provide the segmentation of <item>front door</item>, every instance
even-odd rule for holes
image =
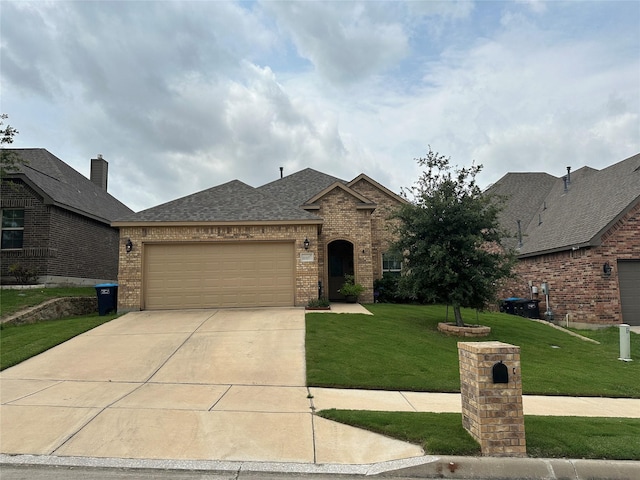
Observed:
[[[344,275],[354,275],[354,248],[352,243],[344,240],[336,240],[328,244],[328,297],[330,301],[344,301],[345,297],[338,292],[344,282]]]

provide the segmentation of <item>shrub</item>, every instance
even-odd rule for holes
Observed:
[[[18,284],[35,284],[38,276],[38,272],[37,269],[31,269],[24,266],[18,263],[9,266],[8,272],[14,276]]]
[[[309,300],[307,307],[312,308],[325,308],[330,306],[330,303],[328,299],[324,297],[321,297],[321,298]]]
[[[345,281],[341,288],[339,289],[339,293],[347,297],[351,296],[353,297],[357,297],[365,291],[364,287],[360,284],[355,283],[355,279],[354,275],[345,275]]]

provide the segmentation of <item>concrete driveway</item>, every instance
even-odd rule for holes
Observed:
[[[16,366],[0,373],[0,453],[138,459],[207,460],[356,464],[374,463],[424,455],[421,448],[313,416],[305,381],[304,310],[293,308],[272,309],[204,310],[129,313]]]

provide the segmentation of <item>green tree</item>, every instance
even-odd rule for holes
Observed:
[[[19,133],[15,128],[10,125],[6,125],[3,129],[4,121],[8,118],[8,114],[0,114],[0,178],[4,178],[8,174],[16,172],[18,169],[18,164],[21,163],[21,158],[15,152],[6,150],[6,145],[13,144],[14,136]]]
[[[495,299],[500,280],[510,277],[516,256],[500,247],[500,241],[506,234],[499,227],[498,216],[502,208],[501,199],[483,194],[476,182],[476,175],[482,170],[482,165],[473,165],[467,168],[452,167],[449,159],[429,149],[427,156],[416,160],[419,165],[425,169],[414,186],[402,192],[411,201],[399,209],[394,216],[398,221],[396,231],[398,240],[394,246],[398,252],[402,252],[406,267],[400,281],[400,290],[407,296],[429,302],[441,302],[452,305],[457,326],[464,326],[460,307],[481,309]]]

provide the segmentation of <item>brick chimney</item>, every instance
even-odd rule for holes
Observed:
[[[106,191],[107,190],[108,168],[108,162],[102,158],[102,154],[98,154],[96,159],[91,159],[90,181],[95,184],[101,188]]]

